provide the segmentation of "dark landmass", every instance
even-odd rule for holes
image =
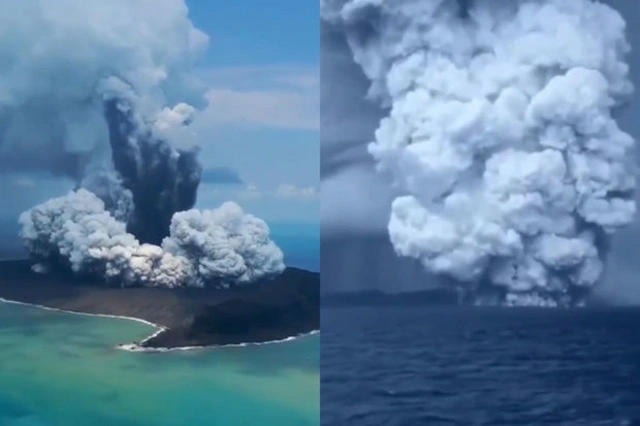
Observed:
[[[323,306],[452,306],[460,304],[460,296],[455,292],[447,289],[436,288],[417,292],[387,293],[377,290],[337,293],[327,293],[322,295],[322,300]]]
[[[166,348],[219,345],[278,340],[319,329],[320,274],[296,268],[289,267],[280,275],[270,280],[262,280],[241,288],[225,290],[190,288],[171,289],[151,288],[126,288],[108,287],[96,281],[72,279],[64,273],[37,274],[31,270],[31,262],[26,260],[0,261],[0,298],[75,312],[133,317],[141,319],[166,327],[165,331],[141,343],[141,347]]]

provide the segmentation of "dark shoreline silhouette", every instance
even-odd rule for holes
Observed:
[[[451,289],[439,287],[418,291],[390,293],[379,290],[369,290],[342,292],[326,292],[322,294],[322,306],[327,307],[352,307],[419,306],[434,306],[461,307],[478,306],[475,302],[480,299],[474,299],[474,293],[466,296],[461,293]],[[586,305],[594,308],[611,306],[610,302],[595,294],[591,294],[585,297]],[[485,297],[484,302],[481,306],[488,307],[500,307],[499,298],[493,297]]]
[[[142,342],[140,346],[150,348],[172,348],[196,346],[213,346],[244,343],[256,343],[277,340],[318,330],[320,326],[320,274],[301,269],[289,267],[280,275],[270,280],[262,280],[244,287],[226,290],[190,288],[169,289],[136,287],[132,288],[108,287],[101,283],[87,279],[71,279],[66,274],[58,273],[39,274],[31,271],[31,261],[27,260],[0,261],[0,298],[73,312],[131,317],[141,319],[167,328],[160,333]]]
[[[455,306],[460,304],[459,296],[456,292],[446,289],[428,289],[430,290],[396,293],[388,293],[377,290],[356,291],[348,292],[335,292],[322,294],[322,300],[323,306],[333,307],[348,306],[409,306],[413,305],[418,306]]]

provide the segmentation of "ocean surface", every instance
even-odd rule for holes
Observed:
[[[285,258],[285,262],[288,266],[292,266],[316,272],[320,272],[320,230],[318,224],[308,223],[279,223],[269,223],[271,237],[284,253]]]
[[[116,349],[115,345],[137,341],[156,331],[153,327],[135,321],[68,314],[0,302],[0,426],[238,426],[245,425],[314,426],[319,424],[320,400],[319,356],[320,336],[314,335],[282,343],[226,348],[158,353],[132,353]],[[287,265],[318,271],[318,241],[311,226],[303,227],[280,226],[272,236],[284,251]]]
[[[322,425],[380,425],[401,426],[420,425],[445,426],[464,425],[545,426],[550,425],[583,426],[640,426],[640,308],[559,310],[543,309],[447,308],[386,307],[378,308],[322,308],[321,382],[322,386],[321,411]]]

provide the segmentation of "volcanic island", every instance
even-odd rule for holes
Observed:
[[[142,349],[149,349],[214,346],[275,341],[312,332],[319,329],[320,274],[288,266],[279,276],[259,280],[248,285],[224,289],[206,287],[202,288],[185,287],[181,288],[125,287],[106,286],[98,281],[76,277],[63,270],[43,274],[33,271],[31,260],[0,261],[0,299],[77,313],[135,318],[151,323],[162,328],[159,332],[147,339],[135,344]]]
[[[203,170],[197,158],[198,147],[176,148],[165,129],[188,127],[195,109],[182,103],[154,117],[144,116],[134,91],[124,90],[117,84],[102,94],[102,101],[88,106],[84,114],[100,125],[94,129],[100,142],[100,153],[111,152],[94,164],[76,159],[83,167],[70,175],[76,178],[76,187],[65,195],[55,196],[21,213],[18,219],[19,233],[29,260],[0,261],[0,299],[77,313],[123,317],[145,321],[160,328],[152,337],[128,346],[137,349],[198,347],[276,341],[319,330],[319,273],[286,266],[283,253],[271,238],[267,223],[245,211],[234,202],[224,202],[218,208],[200,209],[194,207]],[[67,123],[73,131],[77,122]]]

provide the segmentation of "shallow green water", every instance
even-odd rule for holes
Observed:
[[[319,424],[319,336],[315,335],[285,343],[256,346],[161,353],[131,353],[115,349],[115,345],[139,340],[154,331],[152,327],[132,321],[65,314],[0,302],[0,426],[141,426],[258,425],[299,426]]]

